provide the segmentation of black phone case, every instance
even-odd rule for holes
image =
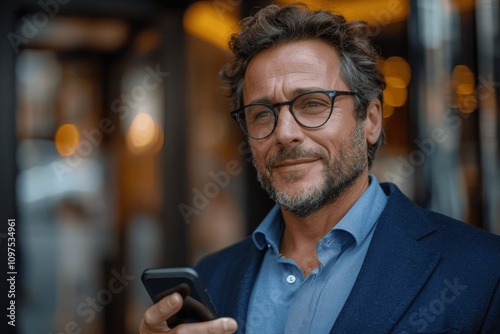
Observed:
[[[144,270],[141,276],[142,282],[151,298],[155,303],[164,297],[174,292],[179,292],[184,299],[184,304],[182,309],[174,316],[167,320],[169,326],[175,326],[182,323],[205,321],[211,320],[217,318],[217,313],[204,284],[194,269],[187,267],[181,267],[179,268],[152,268]]]

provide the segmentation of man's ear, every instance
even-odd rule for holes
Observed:
[[[375,99],[370,102],[367,108],[367,114],[365,119],[363,122],[364,131],[366,140],[369,145],[375,144],[379,137],[381,133],[382,129],[382,107],[379,99]]]

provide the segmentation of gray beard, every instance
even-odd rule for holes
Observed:
[[[265,162],[265,169],[267,173],[257,170],[257,177],[262,187],[275,202],[298,217],[306,217],[317,211],[326,205],[333,202],[351,186],[365,170],[367,166],[367,158],[365,142],[363,134],[362,122],[358,120],[350,145],[342,148],[333,162],[329,160],[327,155],[322,150],[306,150],[296,147],[289,150],[282,150]],[[318,187],[309,189],[302,193],[295,195],[287,193],[286,191],[277,189],[274,185],[271,175],[271,170],[272,166],[281,161],[289,159],[296,159],[300,157],[320,157],[324,164],[323,183]],[[292,183],[296,180],[292,174],[286,181]]]

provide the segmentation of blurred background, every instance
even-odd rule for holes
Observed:
[[[16,218],[16,304],[18,333],[136,333],[141,317],[151,303],[139,279],[145,267],[192,266],[200,257],[242,239],[255,228],[272,204],[255,180],[247,146],[237,126],[229,116],[230,104],[217,73],[230,56],[227,47],[228,36],[237,30],[237,21],[270,1],[222,0],[199,1],[165,0],[24,0],[2,3],[0,14],[0,107],[0,169],[2,228],[0,239],[2,254],[6,254],[7,219]],[[348,20],[363,20],[369,22],[380,57],[379,64],[387,79],[384,106],[384,123],[388,141],[377,156],[372,171],[380,181],[395,182],[406,195],[421,205],[500,235],[500,106],[500,0],[352,0],[318,1],[305,1],[314,9],[327,9],[344,14]],[[2,269],[8,261],[2,255]]]

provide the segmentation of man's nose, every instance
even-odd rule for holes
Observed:
[[[284,145],[297,141],[301,141],[303,134],[303,129],[297,122],[291,113],[289,105],[282,105],[278,110],[278,119],[274,133],[275,136],[278,142],[282,143]]]

